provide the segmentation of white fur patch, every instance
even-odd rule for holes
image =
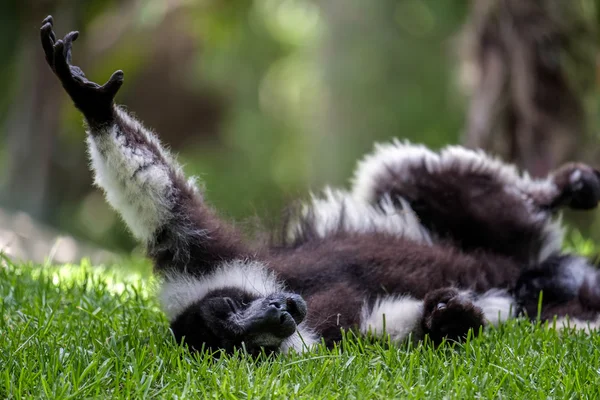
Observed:
[[[401,200],[402,209],[397,209],[389,198],[385,198],[381,203],[381,208],[358,200],[345,191],[326,188],[321,198],[313,195],[310,203],[304,206],[301,217],[313,216],[315,230],[319,237],[324,238],[340,231],[363,233],[376,232],[387,233],[395,236],[409,238],[419,242],[431,243],[431,238],[426,228],[421,225],[417,216],[406,201]],[[292,240],[302,234],[302,225],[291,226],[289,234]]]
[[[284,291],[284,286],[277,278],[274,273],[267,268],[261,262],[236,260],[224,263],[213,272],[205,276],[196,277],[181,273],[173,273],[165,277],[160,289],[159,300],[168,319],[172,321],[192,304],[200,300],[213,290],[222,288],[233,287],[238,288],[261,297],[265,297],[273,293]]]
[[[481,151],[472,150],[459,146],[449,146],[443,149],[437,154],[422,145],[411,144],[407,141],[400,141],[396,139],[388,144],[376,144],[374,151],[359,162],[354,175],[352,194],[357,199],[372,204],[378,201],[376,188],[378,180],[392,172],[395,177],[409,183],[414,180],[414,169],[425,168],[426,172],[434,174],[450,170],[459,173],[470,171],[478,173],[493,175],[504,185],[507,191],[523,198],[526,203],[531,203],[531,210],[532,222],[540,221],[543,225],[542,229],[544,237],[541,251],[537,256],[537,261],[542,261],[554,252],[560,250],[563,238],[563,231],[559,222],[554,221],[549,213],[538,210],[532,202],[532,195],[552,196],[557,193],[557,188],[551,179],[533,179],[526,173],[520,174],[515,166],[508,164]]]
[[[376,335],[389,334],[391,339],[395,342],[399,343],[412,336],[412,340],[420,340],[424,336],[421,326],[421,321],[423,317],[423,301],[415,299],[409,296],[391,296],[378,299],[373,307],[369,307],[366,303],[363,307],[361,314],[360,332],[364,334],[371,333]]]
[[[286,353],[293,349],[295,351],[299,353],[311,350],[315,345],[319,343],[319,337],[303,323],[297,326],[297,331],[293,335],[288,338],[284,340],[280,346],[280,350],[284,353]]]
[[[135,237],[145,243],[151,241],[156,230],[171,218],[173,184],[170,173],[183,176],[181,169],[168,152],[161,145],[157,137],[126,113],[117,108],[117,112],[124,123],[131,129],[139,132],[145,142],[132,144],[134,140],[128,140],[118,126],[114,125],[102,132],[90,132],[87,140],[92,169],[95,173],[95,184],[104,190],[108,202],[121,216]],[[190,180],[187,184],[195,191],[194,181]],[[150,149],[147,144],[152,144],[155,149]]]
[[[572,318],[565,316],[566,317],[557,318],[555,325],[553,321],[549,321],[549,327],[554,327],[558,329],[574,329],[579,331],[583,331],[588,334],[596,333],[600,328],[600,317],[598,317],[594,320],[589,320],[589,321]]]
[[[514,299],[506,290],[500,289],[492,289],[477,297],[474,304],[483,310],[484,317],[486,322],[494,326],[498,326],[506,320],[515,316],[517,309]]]
[[[558,278],[560,282],[560,286],[573,294],[577,294],[583,284],[587,280],[595,280],[596,278],[597,271],[594,267],[590,265],[587,259],[583,257],[569,257],[569,262],[561,265],[560,274]]]
[[[543,262],[549,257],[561,251],[564,238],[565,230],[562,224],[562,217],[559,217],[553,218],[548,218],[544,223],[542,227],[542,232],[543,238],[540,250],[538,254],[537,261],[539,263]]]
[[[358,199],[371,204],[378,201],[376,190],[377,181],[383,174],[387,174],[391,170],[403,179],[410,181],[412,177],[411,169],[416,167],[425,166],[428,170],[439,162],[439,156],[423,145],[418,145],[410,144],[408,141],[402,142],[396,139],[392,143],[388,144],[375,143],[373,152],[367,155],[359,162],[352,180],[353,184],[352,194]]]

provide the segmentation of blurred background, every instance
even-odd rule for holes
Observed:
[[[326,185],[346,186],[358,158],[371,150],[374,142],[398,137],[436,147],[457,143],[485,149],[519,165],[534,176],[543,176],[563,162],[579,158],[600,167],[598,38],[600,25],[600,0],[44,0],[2,0],[0,10],[0,248],[9,255],[38,261],[50,256],[62,263],[86,255],[99,262],[113,254],[129,253],[136,246],[124,226],[93,185],[85,150],[82,120],[45,63],[39,40],[40,23],[46,15],[53,14],[58,37],[76,29],[82,33],[74,48],[74,63],[82,67],[89,78],[103,84],[115,69],[125,70],[125,84],[116,98],[156,132],[177,153],[188,174],[198,175],[206,182],[206,197],[228,218],[242,222],[256,218],[275,224],[283,207],[293,199],[302,198]],[[568,220],[587,237],[600,239],[599,213],[566,215]]]

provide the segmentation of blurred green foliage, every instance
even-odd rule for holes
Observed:
[[[383,141],[394,137],[405,138],[435,147],[457,142],[463,128],[466,101],[456,86],[455,38],[467,16],[469,2],[452,0],[214,0],[192,1],[186,0],[106,1],[102,0],[46,2],[27,8],[27,3],[14,0],[0,4],[0,52],[0,85],[10,88],[16,70],[20,68],[17,46],[22,38],[33,41],[43,63],[36,36],[39,23],[47,13],[54,13],[59,36],[75,28],[82,32],[73,57],[93,80],[104,81],[116,68],[125,70],[126,82],[117,100],[127,99],[128,106],[142,119],[161,113],[165,105],[179,96],[177,91],[152,95],[152,107],[140,104],[148,96],[140,87],[150,90],[163,78],[155,73],[163,62],[174,67],[181,61],[154,51],[166,34],[173,48],[189,40],[193,46],[179,54],[186,56],[186,68],[177,69],[177,79],[185,90],[215,101],[216,132],[193,120],[185,126],[183,139],[177,137],[180,126],[171,121],[174,131],[158,132],[166,143],[176,143],[173,147],[188,174],[198,175],[206,186],[206,198],[227,216],[239,220],[255,215],[274,222],[284,204],[326,184],[345,185],[358,158],[370,150],[374,141]],[[89,187],[92,179],[89,173],[79,184],[88,186],[79,195],[50,202],[49,223],[115,249],[127,249],[134,245],[122,225],[97,192]],[[55,157],[71,160],[58,176],[75,183],[73,168],[86,168],[81,118],[61,92],[61,104],[61,117]],[[5,117],[15,91],[0,90],[0,120]],[[0,140],[5,140],[7,133],[0,130]]]

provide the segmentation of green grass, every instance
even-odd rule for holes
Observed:
[[[0,398],[228,398],[424,398],[494,398],[525,399],[600,398],[600,335],[587,336],[581,333],[559,335],[556,331],[524,322],[512,321],[498,330],[490,329],[482,336],[460,345],[444,345],[436,350],[427,345],[395,347],[348,338],[341,348],[332,350],[321,349],[309,354],[281,355],[272,359],[253,360],[241,354],[228,357],[193,356],[176,344],[170,335],[167,322],[152,295],[152,281],[147,272],[119,272],[118,268],[101,268],[88,265],[58,266],[14,265],[5,259],[0,266]]]

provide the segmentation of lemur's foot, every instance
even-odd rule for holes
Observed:
[[[479,328],[484,325],[484,318],[483,311],[473,303],[469,297],[461,293],[457,289],[451,288],[443,288],[428,293],[424,300],[424,307],[423,326],[424,332],[428,334],[433,343],[440,343],[444,338],[448,340],[459,341],[466,338],[469,330],[472,329],[475,336],[479,333]]]
[[[553,175],[554,181],[561,193],[557,201],[573,209],[580,210],[587,210],[596,208],[600,199],[600,171],[582,163],[568,163],[559,168]]]
[[[64,88],[78,108],[90,123],[103,124],[111,121],[114,115],[113,100],[123,82],[123,71],[116,71],[104,85],[100,85],[87,79],[80,68],[71,64],[72,54],[72,43],[80,36],[78,31],[68,33],[62,40],[57,40],[53,28],[53,18],[49,16],[42,21],[41,34],[41,40],[47,62],[61,82]]]

